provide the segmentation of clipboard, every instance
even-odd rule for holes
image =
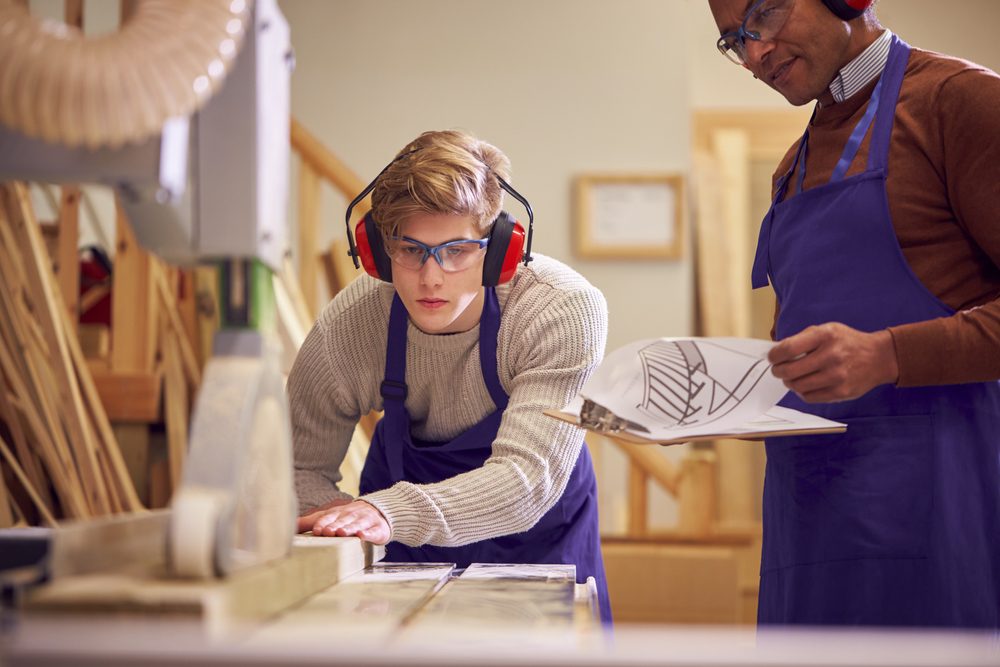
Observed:
[[[554,409],[543,410],[545,415],[612,439],[632,444],[645,445],[658,445],[662,446],[723,439],[734,439],[752,441],[761,440],[765,438],[798,435],[816,435],[845,433],[847,429],[846,424],[808,415],[811,420],[816,420],[822,423],[814,427],[797,427],[729,432],[705,433],[694,435],[686,435],[673,439],[659,440],[647,438],[629,430],[611,431],[603,431],[589,428],[581,425],[578,415]],[[787,408],[777,407],[773,409],[786,416],[790,413],[806,416],[804,413]]]

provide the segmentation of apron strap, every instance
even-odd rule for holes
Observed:
[[[884,77],[883,75],[879,80],[868,103],[865,113],[855,127],[844,148],[841,156],[830,179],[831,183],[841,181],[844,177],[855,158],[862,142],[872,124],[877,112],[880,108],[880,98]]]
[[[501,315],[497,295],[494,287],[487,287],[482,316],[480,322],[480,339],[479,343],[480,365],[482,376],[492,399],[498,410],[504,410],[507,406],[509,397],[504,390],[498,376],[497,365],[497,345]]]
[[[406,309],[399,296],[395,293],[391,307],[389,325],[384,378],[380,387],[380,393],[384,401],[386,410],[402,407],[407,395],[407,388],[405,380],[408,315]]]
[[[873,130],[869,152],[868,169],[887,169],[890,140],[895,116],[895,109],[911,50],[908,44],[894,34],[887,63],[882,76],[885,88]]]
[[[763,219],[759,233],[754,260],[751,273],[751,284],[753,289],[765,287],[769,284],[768,273],[768,259],[771,222],[775,205],[783,200],[787,191],[788,184],[798,165],[805,163],[808,141],[808,128],[800,140],[795,159],[789,169],[779,180],[776,187],[776,192],[769,210]],[[801,178],[798,187],[801,189]]]

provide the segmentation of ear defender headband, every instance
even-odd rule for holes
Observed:
[[[860,16],[873,4],[874,0],[823,0],[824,4],[837,16],[844,21],[850,21]]]
[[[519,222],[505,211],[501,211],[491,224],[488,244],[483,267],[482,284],[488,287],[506,283],[514,276],[518,263],[522,261],[527,266],[531,260],[531,247],[533,232],[533,213],[529,202],[500,176],[490,170],[496,178],[501,188],[521,203],[527,211],[529,222],[527,234]],[[356,268],[363,268],[370,276],[392,283],[392,262],[385,249],[382,235],[370,211],[358,222],[353,236],[350,225],[352,211],[375,187],[380,177],[397,161],[412,154],[415,150],[399,156],[382,169],[378,174],[347,207],[345,218],[350,255]]]

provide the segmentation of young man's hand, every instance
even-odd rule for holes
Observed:
[[[360,500],[339,499],[298,518],[297,523],[298,532],[311,531],[316,536],[356,536],[366,541],[376,544],[386,544],[391,538],[389,524],[377,508],[364,501]]]

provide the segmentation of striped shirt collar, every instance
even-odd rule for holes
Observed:
[[[844,67],[840,71],[830,85],[829,89],[836,103],[840,103],[848,99],[881,74],[886,65],[891,44],[892,33],[887,28],[882,34],[860,54]]]

